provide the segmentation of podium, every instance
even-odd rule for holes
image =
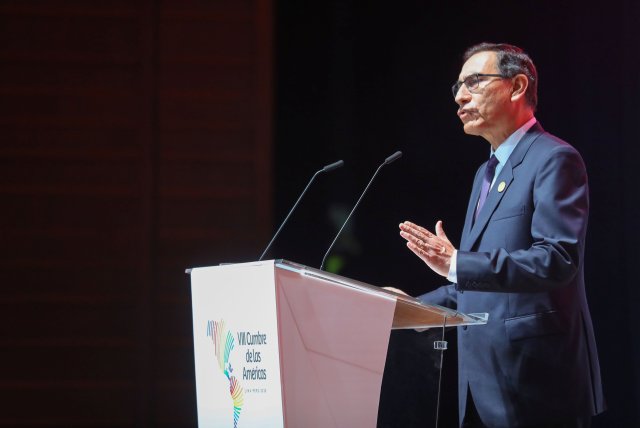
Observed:
[[[383,373],[391,329],[423,329],[487,323],[484,314],[465,314],[435,305],[426,305],[414,298],[351,279],[284,260],[268,261],[191,269],[194,345],[198,419],[199,427],[375,427]]]

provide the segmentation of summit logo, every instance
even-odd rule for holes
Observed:
[[[243,388],[233,373],[234,369],[229,362],[229,357],[235,346],[234,336],[231,332],[227,330],[224,320],[216,321],[209,320],[207,323],[207,337],[210,337],[213,342],[215,354],[219,368],[226,377],[229,383],[229,392],[233,402],[233,412],[234,428],[237,428],[239,418],[244,402],[244,393]]]

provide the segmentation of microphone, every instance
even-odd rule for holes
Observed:
[[[324,172],[328,172],[343,166],[345,161],[340,160],[339,161],[329,164],[325,166],[314,174],[287,215],[269,243],[258,260],[261,261],[279,234],[293,212],[294,211],[312,183],[319,174]]]
[[[364,190],[357,201],[354,207],[349,214],[337,234],[333,241],[330,245],[322,260],[322,262],[320,266],[320,270],[323,270],[326,259],[341,233],[358,206],[367,191],[380,170],[384,166],[398,159],[402,156],[402,151],[396,151],[395,153],[386,158],[384,162],[379,166],[372,177]]]

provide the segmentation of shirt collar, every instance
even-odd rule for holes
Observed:
[[[537,121],[535,117],[532,118],[510,135],[495,151],[492,149],[490,154],[495,155],[501,165],[505,163],[517,145],[524,135]]]

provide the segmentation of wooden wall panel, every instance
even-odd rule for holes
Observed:
[[[271,221],[271,2],[266,0],[216,1],[13,1],[0,1],[0,244],[0,352],[4,364],[0,368],[0,426],[196,426],[189,280],[184,268],[227,261],[255,259],[267,239]]]
[[[4,245],[0,246],[2,288],[0,346],[4,361],[12,365],[0,378],[0,399],[4,405],[0,417],[1,426],[52,426],[133,425],[137,408],[139,343],[138,284],[143,280],[140,265],[145,253],[144,235],[138,232],[147,217],[140,200],[145,191],[140,169],[144,154],[139,125],[146,120],[143,110],[145,102],[137,88],[142,78],[140,60],[140,10],[124,2],[100,8],[80,7],[78,2],[2,2],[0,32],[3,47],[0,54],[0,195],[3,215],[0,219],[0,231]]]
[[[173,1],[164,3],[159,18],[159,45],[158,116],[160,126],[158,160],[158,276],[155,285],[156,312],[154,320],[157,377],[159,384],[156,422],[160,425],[171,426],[184,408],[174,397],[194,396],[195,388],[189,388],[193,378],[191,347],[191,314],[179,309],[190,305],[188,276],[180,274],[185,268],[229,261],[256,259],[266,240],[270,222],[270,206],[260,195],[270,199],[270,156],[256,156],[257,152],[270,153],[270,130],[260,127],[262,122],[270,122],[270,88],[266,88],[269,109],[259,103],[264,95],[257,88],[270,82],[270,26],[258,27],[257,21],[270,20],[270,15],[260,12],[264,2],[196,2]],[[266,61],[257,52],[267,52]]]

